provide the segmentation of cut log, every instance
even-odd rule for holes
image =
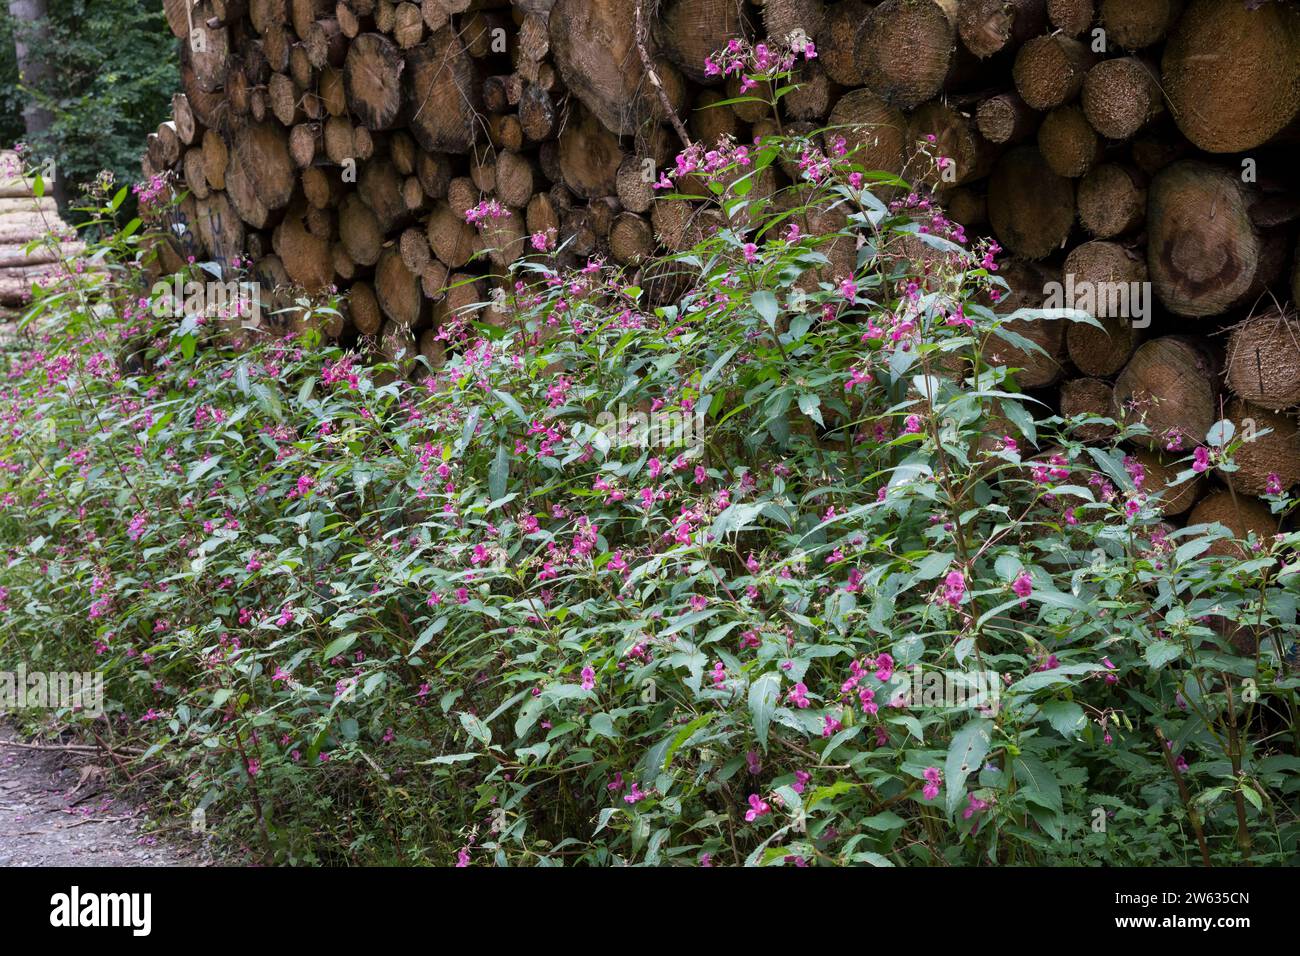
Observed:
[[[422,295],[419,276],[407,268],[398,249],[394,246],[388,246],[382,253],[376,266],[374,281],[374,291],[381,310],[391,321],[407,328],[417,325],[424,316],[427,302]]]
[[[1096,58],[1089,48],[1080,42],[1062,34],[1052,34],[1031,39],[1019,48],[1013,68],[1013,77],[1016,88],[1025,103],[1036,110],[1049,110],[1072,100],[1080,93],[1086,75]]]
[[[609,232],[609,244],[611,256],[615,262],[625,265],[638,263],[646,259],[652,254],[654,247],[654,239],[652,225],[641,216],[631,212],[623,212],[614,221]]]
[[[1158,508],[1163,517],[1169,518],[1184,514],[1202,497],[1207,483],[1203,476],[1198,476],[1179,482],[1178,477],[1187,470],[1186,464],[1177,462],[1176,456],[1163,454],[1155,450],[1141,448],[1134,451],[1133,456],[1141,466],[1142,479],[1139,487],[1142,492],[1150,496],[1159,495]]]
[[[938,101],[921,105],[911,116],[908,123],[908,139],[909,143],[927,142],[930,153],[943,163],[943,168],[921,170],[912,173],[912,179],[937,189],[965,183],[985,176],[991,167],[994,155],[990,146],[979,133],[972,117]]]
[[[432,250],[438,259],[450,269],[458,269],[468,263],[476,248],[478,237],[473,229],[445,203],[437,202],[434,207],[427,223],[426,233]]]
[[[706,59],[726,46],[731,38],[746,38],[747,33],[739,11],[742,6],[733,0],[673,0],[665,4],[656,18],[653,32],[659,48],[680,71],[696,83],[708,84],[717,83],[720,77],[706,73]],[[637,53],[633,49],[632,58],[637,59]],[[814,36],[810,30],[806,36]]]
[[[1000,339],[993,340],[988,360],[990,364],[1018,370],[1014,372],[1016,383],[1024,389],[1041,388],[1054,384],[1061,376],[1065,357],[1064,339],[1065,323],[1055,320],[1019,320],[1007,323],[1006,330],[1032,342],[1044,351],[1024,349]]]
[[[827,74],[834,82],[842,86],[851,87],[862,85],[862,78],[856,56],[856,40],[857,34],[871,9],[871,5],[864,0],[842,0],[827,10],[821,34],[816,37],[818,58]]]
[[[941,89],[950,67],[955,40],[956,2],[950,0],[886,0],[870,12],[857,37],[856,46],[857,65],[865,85],[896,107],[910,109],[935,96]]]
[[[450,12],[444,0],[421,0],[421,11],[425,24],[430,31],[436,31],[448,25],[450,18]]]
[[[350,318],[360,334],[366,336],[375,336],[381,331],[383,324],[383,315],[372,287],[368,282],[360,281],[355,283],[350,287],[349,304]]]
[[[1053,28],[1068,37],[1077,37],[1086,31],[1093,21],[1095,14],[1095,0],[1046,0],[1046,8],[1049,21]]]
[[[210,190],[204,171],[202,148],[194,147],[186,150],[182,158],[182,174],[185,186],[199,199],[205,198]]]
[[[456,33],[449,27],[436,32],[422,45],[408,52],[403,83],[410,121],[410,131],[423,149],[430,151],[466,152],[474,145],[480,126],[478,115],[482,108],[481,98],[482,84],[477,63],[468,54]]]
[[[185,145],[191,145],[195,143],[202,132],[202,126],[196,118],[187,98],[184,93],[175,93],[172,98],[172,116],[178,136]]]
[[[987,141],[993,144],[1013,144],[1034,134],[1041,116],[1023,101],[1017,92],[1007,92],[990,97],[981,101],[977,109],[976,118],[978,129]]]
[[[295,126],[290,130],[289,143],[289,150],[290,156],[296,166],[300,169],[305,169],[313,164],[321,139],[321,128],[319,123],[303,123]]]
[[[288,138],[284,129],[273,122],[243,124],[234,131],[231,158],[241,164],[244,173],[252,182],[259,200],[270,210],[280,209],[287,205],[292,197],[297,180],[297,174],[288,146]]]
[[[383,130],[398,124],[402,109],[403,72],[410,67],[404,62],[400,51],[390,39],[378,33],[365,33],[353,39],[349,47],[344,66],[344,79],[349,111],[369,130]]]
[[[224,88],[230,61],[229,31],[223,26],[213,27],[207,23],[212,16],[210,0],[199,0],[192,11],[196,34],[202,36],[202,41],[182,45],[187,52],[194,71],[195,81],[201,91],[218,92]]]
[[[690,131],[695,140],[708,148],[714,147],[724,140],[735,139],[738,135],[740,128],[739,118],[730,105],[726,105],[729,97],[722,92],[711,89],[701,89],[695,99],[689,120]]]
[[[606,128],[617,135],[635,134],[647,116],[645,98],[638,95],[645,77],[634,34],[636,0],[556,0],[549,17],[551,55],[565,85]]]
[[[319,293],[329,286],[333,278],[333,266],[329,240],[314,235],[307,230],[301,216],[305,209],[299,210],[291,207],[283,220],[273,233],[273,243],[276,254],[281,260],[290,279],[309,293]]]
[[[1300,10],[1293,4],[1269,3],[1254,5],[1223,0],[1192,0],[1171,34],[1162,58],[1162,84],[1173,116],[1183,134],[1200,149],[1215,153],[1241,152],[1260,146],[1289,125],[1300,111]]]
[[[501,202],[506,206],[519,209],[526,207],[534,191],[535,179],[533,163],[529,158],[516,152],[504,151],[497,155],[495,179],[496,192]]]
[[[421,9],[416,5],[409,2],[400,2],[395,9],[395,19],[392,35],[399,48],[405,50],[409,49],[419,44],[424,34],[424,25]]]
[[[1060,412],[1063,418],[1111,418],[1112,385],[1100,378],[1082,378],[1063,382],[1060,392]],[[1069,432],[1083,442],[1105,442],[1116,434],[1115,426],[1100,422],[1075,425]]]
[[[1063,298],[1073,297],[1073,301],[1063,302],[1063,307],[1081,308],[1096,318],[1122,319],[1144,327],[1150,323],[1153,303],[1149,301],[1147,268],[1144,257],[1114,242],[1094,240],[1075,247],[1065,259],[1063,270]]]
[[[793,47],[798,51],[802,49],[801,44],[821,34],[827,13],[823,0],[765,0],[761,5],[763,25],[770,39]]]
[[[253,177],[249,175],[245,166],[232,155],[224,175],[225,191],[239,218],[245,223],[255,229],[263,229],[270,221],[270,212],[258,195]]]
[[[549,28],[547,24],[547,17],[527,12],[523,17],[518,30],[517,45],[518,58],[533,63],[539,63],[546,59],[549,53]]]
[[[958,32],[965,47],[977,57],[984,59],[1001,52],[1014,50],[1031,37],[1042,33],[1047,21],[1044,0],[961,0],[957,21]]]
[[[525,138],[531,143],[538,143],[549,139],[556,133],[558,116],[555,106],[548,92],[534,84],[527,87],[521,98],[518,109],[519,122]]]
[[[375,213],[355,192],[345,197],[339,207],[339,231],[340,239],[350,258],[359,265],[370,266],[378,262],[382,249],[384,236]]]
[[[1074,186],[1071,180],[1057,175],[1049,168],[1036,146],[1025,145],[1014,148],[1000,159],[989,178],[988,194],[990,223],[999,241],[1017,255],[1032,259],[1044,258],[1062,246],[1069,236],[1075,216]]]
[[[1113,419],[1127,426],[1144,423],[1148,433],[1133,436],[1133,441],[1142,446],[1159,449],[1172,446],[1186,450],[1204,439],[1216,418],[1220,367],[1217,356],[1203,340],[1180,336],[1165,336],[1146,342],[1138,348],[1116,381],[1112,405]]]
[[[1148,264],[1155,291],[1169,311],[1188,317],[1203,317],[1221,313],[1250,293],[1261,261],[1262,241],[1250,218],[1249,199],[1239,179],[1229,172],[1196,160],[1183,160],[1163,169],[1151,182],[1148,215]]]
[[[1228,485],[1239,493],[1260,496],[1269,493],[1270,485],[1275,482],[1277,491],[1288,490],[1300,482],[1300,435],[1295,418],[1239,399],[1233,399],[1226,407],[1224,417],[1235,425],[1237,438],[1243,439],[1232,459],[1235,470],[1219,467],[1219,471]]]
[[[1054,109],[1047,114],[1039,128],[1037,139],[1039,149],[1051,170],[1059,176],[1070,178],[1080,178],[1099,161],[1103,151],[1101,141],[1079,105],[1072,104]]]
[[[211,259],[225,264],[243,252],[245,233],[244,224],[225,192],[213,191],[207,199],[199,200],[196,204],[196,214],[192,226],[197,236],[200,246]]]
[[[1292,310],[1273,309],[1245,320],[1233,328],[1227,344],[1226,378],[1229,386],[1235,394],[1245,400],[1272,410],[1300,406],[1300,321]]]
[[[407,209],[401,190],[403,179],[392,162],[387,157],[366,163],[361,170],[357,185],[357,193],[376,215],[381,232],[386,235],[392,232],[406,221]]]
[[[1071,322],[1067,331],[1067,348],[1070,359],[1080,372],[1093,376],[1109,377],[1117,374],[1125,367],[1141,340],[1141,335],[1130,319],[1117,317],[1102,317],[1097,320],[1102,326],[1101,330],[1086,323]]]
[[[436,302],[444,296],[446,291],[445,287],[449,276],[449,271],[446,266],[436,259],[431,259],[420,272],[422,293],[431,301]]]
[[[291,77],[283,73],[273,73],[267,87],[266,95],[272,115],[281,125],[291,126],[305,115],[299,107],[300,98],[297,87]]]
[[[800,121],[819,120],[827,115],[833,96],[833,85],[820,65],[815,60],[796,67],[790,82],[797,87],[790,91],[781,102],[788,117]],[[735,112],[735,107],[729,107],[730,111]]]
[[[1253,534],[1257,542],[1266,543],[1277,530],[1278,522],[1266,504],[1254,498],[1224,489],[1212,493],[1198,502],[1188,517],[1188,526],[1221,524],[1232,533],[1232,538],[1215,540],[1208,549],[1207,554],[1239,560],[1248,555],[1245,543]]]
[[[1136,57],[1123,57],[1100,62],[1087,73],[1082,90],[1082,105],[1089,121],[1099,134],[1113,140],[1129,139],[1163,111],[1163,96],[1155,69]]]
[[[1137,230],[1145,221],[1147,202],[1146,177],[1133,167],[1117,163],[1105,163],[1093,168],[1079,183],[1077,200],[1080,224],[1097,238],[1104,239],[1116,237]]]
[[[625,158],[617,138],[591,114],[585,114],[576,122],[571,120],[559,139],[559,161],[565,185],[579,197],[593,198],[615,194],[617,190],[617,173]]]
[[[881,97],[867,89],[857,89],[847,93],[839,99],[828,118],[828,127],[844,137],[852,154],[852,162],[870,171],[885,171],[897,174],[902,172],[906,159],[906,149],[912,145],[907,142],[907,121],[902,112],[886,103]]]
[[[1099,11],[1100,23],[1105,30],[1108,43],[1130,51],[1142,49],[1162,41],[1184,8],[1183,0],[1101,0]]]

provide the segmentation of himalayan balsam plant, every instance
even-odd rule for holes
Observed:
[[[253,330],[229,315],[154,316],[149,227],[113,222],[126,193],[99,194],[94,265],[44,290],[25,317],[26,339],[8,355],[0,442],[1,664],[103,673],[107,713],[55,712],[45,723],[103,741],[156,787],[155,810],[182,818],[202,806],[230,852],[265,861],[482,865],[930,865],[1296,862],[1296,534],[1235,542],[1221,526],[1176,529],[1161,520],[1159,488],[1117,444],[1084,444],[1070,421],[1021,393],[1003,355],[1035,348],[1006,324],[996,243],[972,243],[924,191],[858,164],[851,129],[686,149],[659,181],[662,201],[695,200],[691,248],[628,272],[570,257],[554,235],[537,235],[498,299],[441,327],[446,363],[401,354],[385,365],[367,342],[332,343],[319,333],[347,304],[299,299],[291,332],[274,314]],[[735,45],[710,60],[777,111],[799,52]],[[1221,427],[1182,448],[1184,481],[1212,454],[1229,466],[1236,445]],[[923,142],[921,180],[947,162]],[[483,228],[509,210],[480,207],[469,216]],[[153,183],[149,206],[162,216],[169,186]],[[231,279],[213,262],[190,269]],[[1279,518],[1293,502],[1275,488]],[[779,167],[792,184],[769,190]]]

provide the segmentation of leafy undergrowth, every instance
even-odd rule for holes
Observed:
[[[143,268],[151,241],[135,221],[87,252],[104,268],[70,275],[31,308],[32,350],[11,354],[2,397],[0,666],[104,674],[106,714],[57,709],[41,722],[132,745],[178,819],[201,807],[232,850],[277,863],[1055,865],[1297,862],[1297,805],[1294,533],[1237,544],[1220,528],[1175,529],[1160,522],[1159,493],[1118,446],[1084,445],[990,358],[1008,345],[1032,348],[997,316],[996,247],[971,248],[935,206],[897,180],[859,168],[833,135],[829,155],[805,139],[687,151],[664,190],[706,187],[719,217],[691,251],[646,271],[679,286],[667,306],[603,264],[560,270],[546,235],[516,268],[499,326],[469,315],[443,329],[448,359],[439,369],[399,355],[417,383],[312,331],[338,304],[316,303],[293,335],[212,317],[155,318]],[[761,197],[753,184],[777,161],[802,173],[798,185]],[[841,228],[810,235],[809,219],[833,206]]]

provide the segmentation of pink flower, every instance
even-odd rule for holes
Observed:
[[[787,696],[787,701],[794,703],[799,709],[804,709],[810,706],[810,702],[807,696],[807,689],[804,683],[799,682],[790,690]]]
[[[945,582],[944,600],[953,607],[960,606],[966,590],[966,583],[962,572],[954,570],[947,575]]]
[[[750,809],[746,812],[745,817],[746,821],[751,822],[755,821],[759,817],[765,815],[771,812],[770,805],[761,799],[759,795],[755,794],[751,794],[748,798]]]
[[[923,798],[928,801],[935,799],[938,794],[943,781],[942,774],[938,768],[933,766],[926,769],[923,774],[926,783],[923,789]]]
[[[1020,606],[1025,607],[1027,603],[1027,599],[1032,592],[1032,578],[1027,571],[1022,570],[1013,581],[1012,586],[1014,593],[1021,598]]]
[[[587,690],[594,688],[595,682],[595,670],[589,665],[582,667],[581,674],[582,681],[581,684],[582,689]]]
[[[1194,472],[1201,473],[1208,469],[1210,460],[1209,450],[1204,446],[1199,446],[1194,450],[1193,457],[1194,459],[1192,469]]]
[[[963,819],[970,819],[974,814],[985,810],[989,807],[989,803],[978,798],[972,792],[968,794],[968,805],[963,814]]]

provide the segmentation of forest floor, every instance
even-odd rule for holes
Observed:
[[[153,835],[141,830],[148,818],[145,806],[113,785],[108,770],[97,763],[106,759],[92,752],[30,744],[11,726],[0,722],[0,866],[32,867],[202,866],[212,863],[210,852],[189,834]]]

